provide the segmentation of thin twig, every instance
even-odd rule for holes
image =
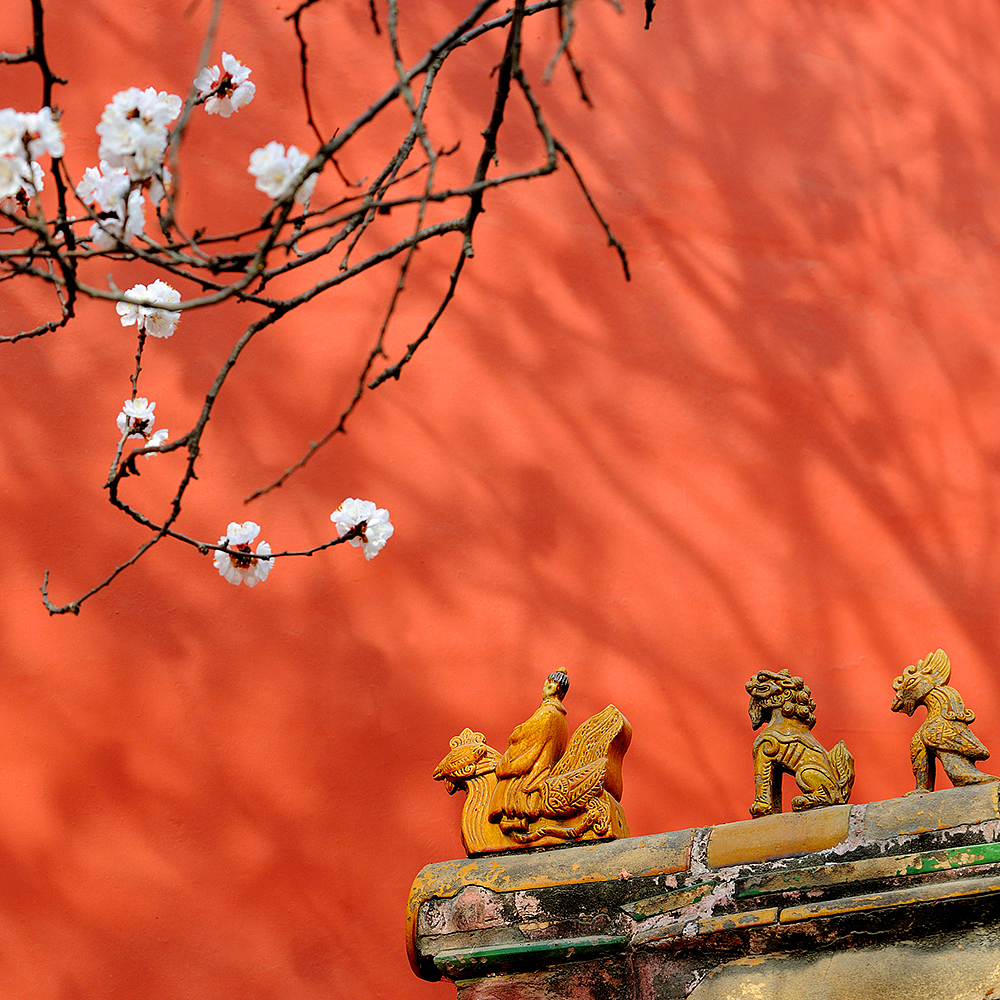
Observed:
[[[399,276],[393,292],[375,344],[369,354],[358,379],[353,397],[341,414],[336,425],[318,441],[311,442],[304,455],[275,480],[245,498],[244,503],[248,503],[281,486],[292,475],[307,464],[313,455],[337,435],[346,432],[346,423],[360,401],[368,375],[377,357],[385,357],[384,338],[399,299],[405,287],[406,274],[418,243],[414,242],[409,249],[400,268]],[[429,67],[420,103],[415,104],[407,81],[403,81],[404,71],[399,53],[396,33],[397,7],[395,0],[390,0],[389,30],[396,68],[401,81],[401,91],[410,108],[413,122],[410,134],[419,133],[428,156],[427,178],[424,187],[425,196],[420,203],[415,232],[420,232],[427,205],[427,197],[433,185],[436,156],[427,139],[422,117],[431,89],[436,66]]]
[[[497,136],[503,122],[511,81],[520,69],[521,26],[525,9],[524,0],[516,0],[504,54],[499,67],[491,117],[483,135],[483,146],[474,176],[474,185],[483,182],[490,164],[495,160]],[[453,297],[466,261],[473,256],[472,235],[476,220],[483,210],[483,197],[485,188],[477,187],[470,196],[470,204],[465,220],[461,250],[442,299],[432,317],[416,340],[409,344],[403,357],[393,365],[389,366],[368,385],[372,390],[389,378],[398,380],[404,366],[409,363],[416,351],[427,339]]]
[[[307,67],[308,62],[307,55],[307,43],[302,33],[300,21],[301,15],[305,8],[311,5],[311,1],[301,5],[291,14],[286,16],[286,20],[291,19],[300,48],[301,87],[304,99],[307,115],[307,123],[311,128],[318,141],[321,145],[325,139],[315,123],[309,91]]]
[[[192,78],[187,97],[177,123],[171,131],[168,138],[168,150],[172,180],[169,191],[167,184],[163,185],[168,207],[167,212],[160,220],[162,230],[167,235],[173,226],[176,214],[174,193],[180,190],[179,152],[187,125],[196,103],[197,91],[194,80],[203,68],[207,65],[213,48],[221,13],[223,0],[213,0],[208,27],[206,31],[198,61],[198,66]]]
[[[561,55],[565,54],[582,100],[589,106],[593,106],[584,84],[582,71],[572,54],[569,44],[575,29],[574,9],[576,0],[564,0],[558,9],[558,17],[560,32],[560,41],[543,75],[543,83],[549,83],[553,72]]]
[[[561,143],[557,142],[556,147],[558,151],[572,171],[592,211],[604,230],[608,240],[608,245],[616,250],[621,262],[626,280],[630,280],[630,271],[625,248],[614,235],[592,197],[568,150]]]
[[[136,361],[136,366],[134,374],[130,378],[132,386],[132,400],[135,400],[138,390],[137,386],[139,375],[141,371],[141,361],[147,335],[145,330],[139,330],[138,337],[137,352],[135,357]]]

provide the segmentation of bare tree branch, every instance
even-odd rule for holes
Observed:
[[[498,0],[481,0],[410,67],[403,63],[399,0],[388,0],[386,35],[396,82],[346,124],[326,136],[317,123],[310,85],[309,44],[303,13],[319,0],[302,0],[285,19],[291,22],[299,47],[300,84],[306,120],[318,144],[314,154],[264,211],[258,224],[230,232],[182,231],[175,218],[184,134],[195,108],[226,91],[221,79],[215,92],[201,94],[192,82],[166,146],[174,183],[154,203],[162,234],[127,237],[122,217],[79,201],[83,211],[70,213],[67,199],[78,189],[61,159],[52,160],[55,200],[44,203],[30,184],[11,202],[0,205],[0,215],[9,221],[0,255],[0,281],[39,282],[53,287],[59,315],[28,329],[0,335],[4,344],[44,336],[73,322],[78,298],[150,306],[141,295],[119,290],[111,273],[104,288],[80,278],[79,264],[99,258],[113,265],[134,260],[161,277],[193,284],[198,291],[175,303],[156,303],[164,313],[182,314],[211,308],[229,300],[253,306],[257,316],[245,326],[216,373],[193,427],[172,440],[151,444],[151,420],[137,430],[128,423],[117,445],[105,485],[110,504],[149,535],[126,560],[74,600],[60,606],[50,599],[48,570],[40,591],[49,614],[73,614],[164,539],[246,560],[246,552],[188,536],[179,526],[187,492],[197,477],[204,434],[235,364],[257,335],[300,307],[383,264],[395,267],[395,278],[369,351],[359,360],[354,390],[335,424],[276,479],[247,496],[246,503],[282,485],[345,428],[366,393],[399,376],[438,325],[458,290],[464,270],[474,255],[474,236],[488,190],[540,179],[566,162],[629,278],[627,256],[592,197],[566,146],[553,135],[521,61],[525,19],[556,9],[560,40],[544,74],[545,81],[565,55],[581,98],[591,103],[570,47],[576,23],[573,0],[516,1],[505,13],[487,18]],[[492,108],[467,180],[438,186],[440,158],[455,155],[469,137],[436,144],[427,123],[427,110],[452,54],[497,31],[505,34],[503,55],[492,74]],[[452,240],[459,233],[454,264],[433,308],[401,356],[372,377],[379,359],[390,360],[388,341],[419,247],[431,239]],[[500,167],[497,142],[508,116],[512,89],[522,94],[545,153],[534,166],[513,170]],[[156,518],[143,508],[138,457],[182,455],[173,497]],[[399,129],[384,160],[368,166],[367,179],[352,183],[340,168],[337,155],[358,136],[374,128],[382,140]],[[22,53],[0,53],[0,64],[35,63],[41,72],[44,107],[51,107],[53,87],[66,82],[54,74],[46,58],[43,1],[32,0],[33,40]],[[302,193],[329,164],[348,192],[316,206]],[[304,557],[364,536],[364,521],[342,536],[307,549],[287,549],[267,555],[268,559]],[[198,71],[211,61],[223,0],[213,0],[198,60]],[[137,400],[148,333],[138,324],[135,366],[129,377],[132,400]],[[131,178],[127,194],[151,195],[152,180]],[[401,129],[382,113],[394,106],[404,109],[409,122]],[[301,271],[294,293],[276,279]],[[383,34],[373,0],[368,6],[376,36]],[[127,441],[137,436],[142,445],[124,454]],[[436,205],[449,206],[446,219],[430,211]],[[153,180],[163,180],[166,169],[162,165]]]

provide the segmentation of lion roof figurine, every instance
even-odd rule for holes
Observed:
[[[802,794],[792,797],[791,806],[795,811],[826,805],[847,803],[854,781],[854,760],[842,740],[828,753],[810,731],[815,724],[815,703],[801,677],[791,675],[787,668],[777,672],[761,670],[745,683],[750,699],[748,710],[753,729],[765,728],[755,739],[752,750],[755,776],[755,799],[749,810],[754,818],[781,812],[781,781],[784,773],[792,774]]]

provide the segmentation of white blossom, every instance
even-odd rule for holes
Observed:
[[[161,280],[158,279],[149,285],[137,284],[124,293],[143,304],[121,301],[116,304],[116,310],[120,317],[122,326],[136,324],[138,330],[155,337],[166,338],[174,333],[180,316],[179,312],[157,308],[157,304],[167,305],[180,303],[181,299],[180,293]]]
[[[152,433],[152,428],[155,421],[155,401],[149,401],[144,397],[137,397],[133,399],[126,399],[116,421],[120,433],[125,435],[125,441],[137,438],[143,441],[145,447],[157,447],[165,442],[170,434],[164,427]],[[146,459],[152,458],[155,452],[150,452],[145,455]]]
[[[46,154],[56,158],[63,156],[65,149],[61,130],[49,107],[44,107],[37,112],[17,112],[12,108],[0,109],[0,155],[15,155],[32,160]]]
[[[127,212],[124,206],[115,213],[102,213],[99,221],[92,225],[89,235],[96,248],[102,250],[114,249],[119,241],[129,243],[133,238],[144,234],[144,199],[140,191],[136,189],[129,193]]]
[[[59,158],[65,153],[61,131],[49,108],[45,107],[38,112],[24,113],[8,108],[0,110],[0,199],[16,197],[23,200],[43,190],[44,171],[35,159],[44,154]]]
[[[76,188],[77,196],[85,203],[94,204],[103,212],[113,212],[125,204],[130,185],[126,168],[114,168],[106,160],[102,160],[99,167],[88,167]]]
[[[376,507],[375,503],[354,498],[349,498],[344,500],[339,509],[333,512],[330,516],[336,527],[338,536],[342,537],[359,524],[365,521],[365,527],[359,535],[348,540],[348,544],[356,547],[362,545],[366,561],[374,558],[394,533],[394,527],[389,520],[389,512],[385,509]]]
[[[12,108],[0,109],[0,155],[24,155],[23,137],[24,133],[24,124],[22,115]]]
[[[233,585],[244,583],[251,588],[266,579],[273,565],[273,559],[265,558],[271,554],[271,546],[265,541],[260,542],[253,554],[250,544],[260,532],[260,527],[254,521],[247,521],[242,523],[232,522],[228,525],[227,532],[219,540],[218,544],[226,546],[232,551],[226,552],[217,550],[214,559],[214,565],[225,579]]]
[[[205,101],[205,111],[210,114],[218,114],[226,118],[246,105],[253,99],[255,92],[255,84],[249,80],[251,70],[228,53],[222,52],[223,70],[221,74],[218,65],[203,68],[195,79],[194,84],[199,90],[199,96],[203,98],[215,90],[216,94]]]
[[[304,182],[300,179],[304,168],[309,161],[309,157],[294,146],[289,146],[287,152],[283,144],[273,141],[251,153],[248,172],[256,178],[255,187],[273,199],[284,197],[290,190],[295,190],[295,200],[304,205],[311,197],[318,175],[314,172]]]
[[[106,160],[102,160],[99,167],[89,167],[84,171],[84,175],[76,189],[77,196],[85,203],[94,205],[100,220],[91,227],[90,235],[99,249],[113,249],[118,239],[125,243],[144,233],[144,210],[145,200],[139,186],[134,186],[125,167],[113,167]]]
[[[24,161],[17,157],[11,156],[0,156],[0,199],[6,199],[15,196],[22,188],[24,181]]]
[[[32,191],[36,193],[41,191],[44,187],[43,180],[45,173],[40,164],[33,160],[31,160],[30,165],[32,176],[30,181],[26,181],[24,189],[26,194],[30,194]]]
[[[125,400],[121,411],[117,416],[117,425],[120,433],[127,434],[129,438],[140,438],[146,441],[155,421],[155,402],[149,402],[144,396]]]
[[[167,125],[179,116],[182,104],[179,96],[157,91],[151,87],[142,90],[134,87],[114,95],[112,102],[106,106],[96,130],[101,137],[99,156],[113,167],[124,167],[132,180],[148,179],[162,174],[162,163],[168,140]]]
[[[161,173],[153,176],[149,182],[149,193],[151,201],[155,205],[166,197],[166,187],[172,180],[172,174],[167,166],[163,165]]]
[[[150,435],[146,441],[146,447],[158,447],[164,443],[169,437],[169,431],[165,428],[161,428]],[[148,460],[152,458],[157,452],[147,452],[144,457]]]
[[[10,198],[21,194],[28,197],[42,190],[44,186],[43,182],[44,172],[38,163],[32,161],[28,162],[17,156],[0,155],[0,199]]]
[[[162,168],[162,163],[166,150],[166,136],[147,130],[137,130],[133,140],[131,153],[125,164],[131,176],[138,179],[148,179],[154,177]]]
[[[64,156],[65,148],[61,131],[49,107],[43,107],[40,111],[33,113],[23,113],[24,135],[23,141],[27,144],[28,153],[32,160],[44,154],[57,158]]]

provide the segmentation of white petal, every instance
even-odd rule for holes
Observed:
[[[255,95],[255,84],[251,81],[247,81],[240,83],[234,91],[230,98],[234,110],[238,110],[251,102]]]
[[[194,80],[194,86],[200,91],[200,97],[211,91],[217,84],[221,76],[218,65],[209,66],[203,67]]]

